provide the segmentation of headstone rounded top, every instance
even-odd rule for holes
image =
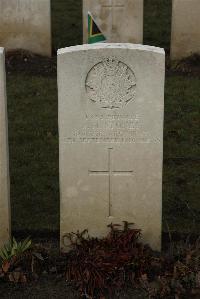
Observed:
[[[138,44],[124,43],[98,43],[94,44],[88,44],[73,46],[59,49],[57,53],[59,55],[63,54],[68,53],[79,51],[84,51],[98,49],[128,49],[141,51],[145,51],[163,54],[165,54],[165,52],[163,48]]]

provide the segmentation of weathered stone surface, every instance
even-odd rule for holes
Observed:
[[[200,54],[200,0],[173,0],[172,11],[172,23],[171,46],[171,59],[181,59],[196,53]]]
[[[119,42],[130,43],[143,43],[143,0],[83,0],[83,39],[84,43],[87,43],[88,25],[87,19],[88,11],[91,13],[98,25],[102,32],[106,37],[108,42],[114,42],[121,43]]]
[[[60,176],[61,206],[61,246],[63,246],[63,237],[66,233],[79,230],[88,229],[90,234],[94,236],[103,236],[107,231],[107,225],[111,223],[132,222],[143,231],[144,240],[150,244],[154,249],[160,249],[161,233],[162,177],[163,134],[164,82],[165,61],[163,49],[145,46],[129,44],[97,44],[65,48],[58,51],[58,80],[59,102]]]
[[[3,48],[0,48],[0,247],[6,242],[7,242],[10,236],[10,210],[9,187],[9,177],[8,156],[8,150],[7,127],[7,106],[6,99],[5,76],[5,67],[4,52]]]
[[[42,1],[34,0],[0,0],[0,46],[4,47],[9,50],[16,49],[23,49],[31,51],[38,54],[50,56],[51,54],[51,11],[50,0],[40,0]]]

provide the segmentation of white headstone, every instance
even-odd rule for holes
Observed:
[[[10,237],[10,210],[9,187],[9,178],[8,155],[8,149],[7,128],[7,110],[6,95],[5,80],[6,82],[5,75],[5,65],[4,52],[3,48],[0,48],[0,247],[8,241]]]
[[[9,50],[18,49],[22,49],[31,51],[38,54],[50,56],[51,54],[51,5],[50,0],[0,0],[0,46],[4,47]]]
[[[172,5],[172,23],[171,46],[171,59],[181,59],[196,53],[200,54],[200,0],[173,0]]]
[[[61,241],[65,233],[80,230],[89,229],[89,233],[94,236],[101,236],[107,233],[107,225],[111,223],[119,223],[126,221],[133,223],[142,230],[145,242],[149,243],[154,249],[160,249],[161,243],[162,172],[163,142],[164,79],[165,65],[164,50],[159,48],[129,44],[97,44],[65,48],[58,51],[58,80],[59,102],[59,131],[60,165],[61,211]]]
[[[128,43],[143,43],[143,0],[83,0],[83,42],[88,44],[88,12],[91,13],[96,23],[103,33],[107,39],[107,42]]]

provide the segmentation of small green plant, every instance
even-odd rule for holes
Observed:
[[[17,242],[15,238],[13,238],[5,245],[0,249],[0,277],[7,280],[14,282],[25,282],[31,278],[37,278],[41,268],[42,263],[44,263],[44,259],[42,255],[41,249],[33,245],[31,240],[28,236],[25,240]]]
[[[9,242],[0,249],[0,258],[2,262],[2,266],[5,262],[8,262],[12,260],[10,259],[16,258],[20,256],[25,252],[31,248],[32,244],[32,242],[29,237],[22,241],[18,242],[17,242],[15,238],[13,237]]]
[[[22,241],[17,242],[14,236],[11,240],[0,249],[0,277],[6,279],[7,277],[9,281],[20,282],[25,282],[27,281],[25,273],[24,273],[22,265],[27,258],[27,257],[32,256],[31,255],[30,251],[32,246],[32,242],[29,237]]]

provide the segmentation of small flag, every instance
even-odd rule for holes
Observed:
[[[92,13],[88,12],[88,44],[91,44],[105,41],[106,39],[105,37],[99,28],[94,20],[94,19],[91,14]]]

